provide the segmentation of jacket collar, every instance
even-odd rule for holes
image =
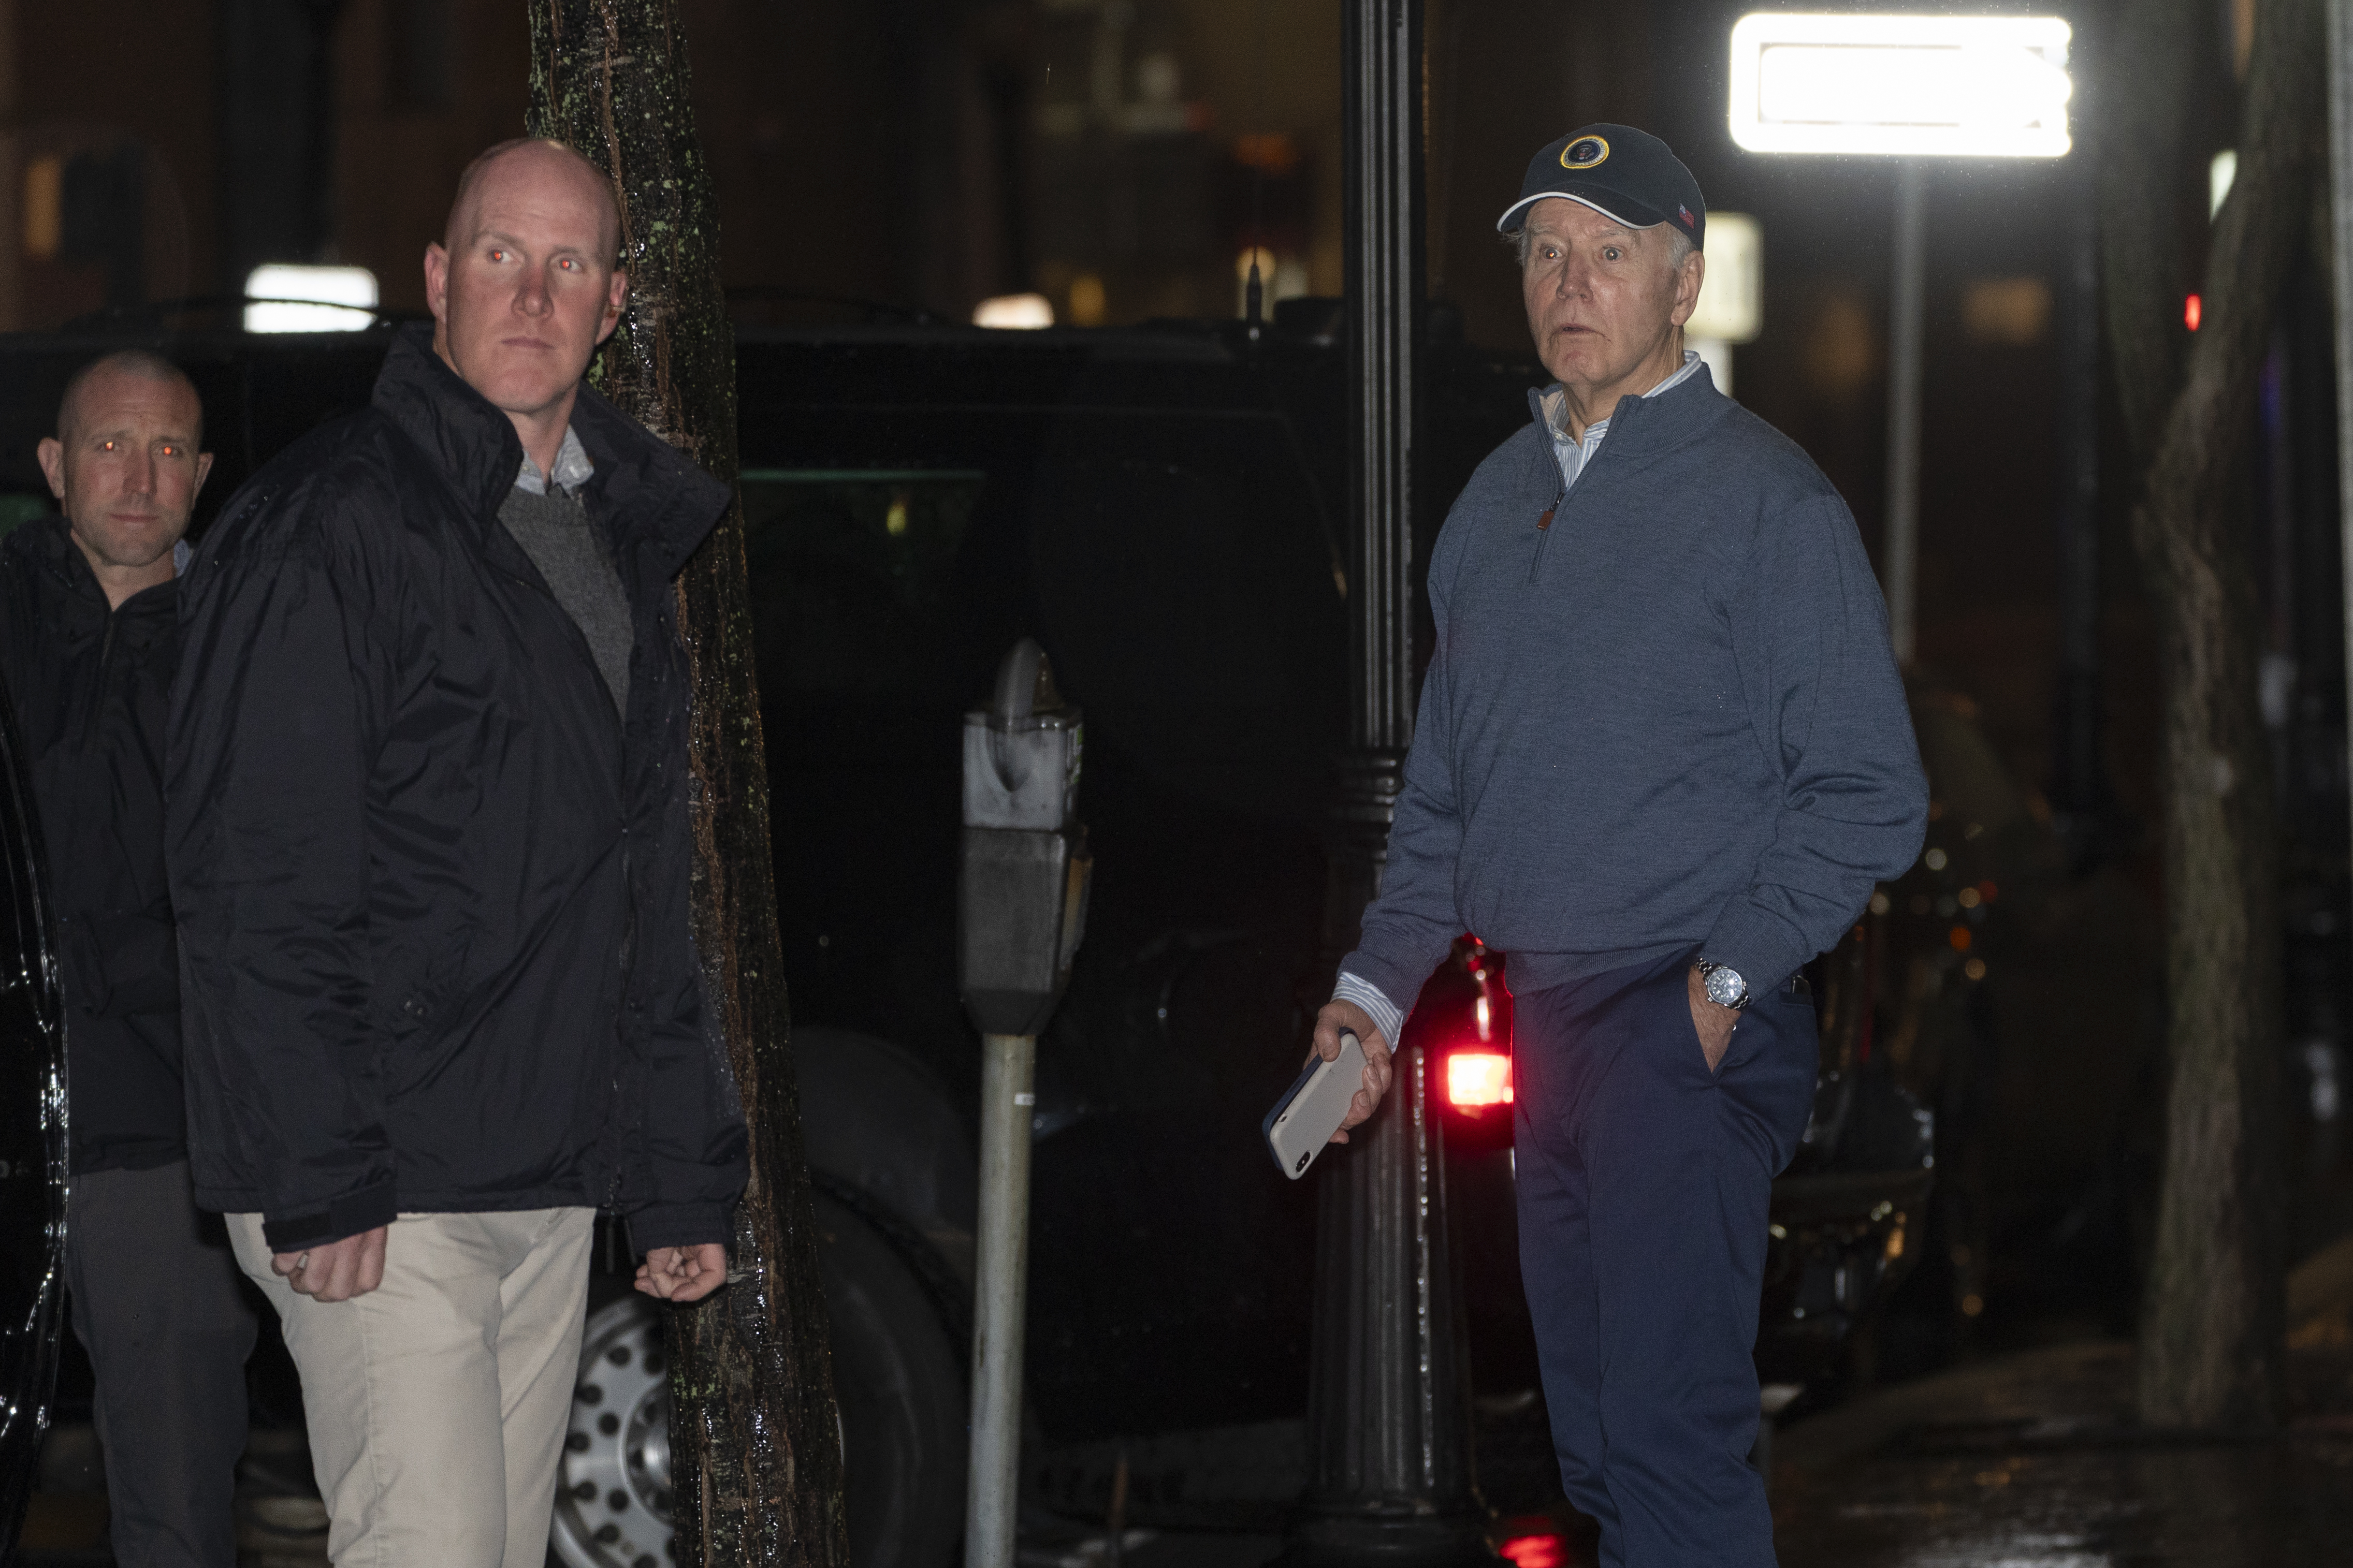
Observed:
[[[649,548],[665,579],[676,574],[712,531],[732,498],[733,490],[615,406],[591,385],[582,384],[571,422],[596,469],[586,489],[593,509],[601,505],[615,518],[621,543],[639,542]]]
[[[732,492],[582,383],[570,422],[596,469],[588,488],[592,507],[607,518],[620,546],[647,545],[666,577],[676,573],[714,526]],[[412,323],[397,330],[374,391],[373,405],[427,455],[464,499],[478,524],[490,525],[514,484],[524,456],[511,419],[462,380],[433,350],[431,323]]]
[[[1716,395],[1710,371],[1702,361],[1679,373],[1684,379],[1653,394],[1622,395],[1608,417],[1608,437],[1601,450],[1613,454],[1613,464],[1636,457],[1645,460],[1704,431],[1723,416],[1726,403]],[[1548,463],[1556,431],[1549,417],[1548,403],[1561,393],[1559,383],[1527,391],[1528,405]]]
[[[69,521],[61,514],[52,513],[22,523],[7,536],[5,548],[20,552],[69,600],[102,619],[114,612],[79,546],[73,541]],[[120,608],[126,616],[135,618],[158,611],[168,616],[175,615],[176,580],[150,586],[125,599]]]

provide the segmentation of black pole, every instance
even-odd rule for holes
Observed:
[[[303,217],[310,239],[303,260],[320,262],[331,260],[338,228],[337,167],[338,95],[335,89],[335,37],[345,0],[305,0],[302,9],[309,28],[310,59],[308,95],[304,107]]]
[[[333,41],[345,0],[224,0],[217,9],[220,192],[221,195],[220,288],[228,294],[241,293],[250,268],[265,262],[314,262],[329,259],[337,225],[335,132],[338,116]]]
[[[1322,1159],[1305,1492],[1285,1552],[1293,1564],[1377,1563],[1418,1568],[1489,1560],[1472,1471],[1469,1388],[1464,1375],[1455,1278],[1448,1253],[1443,1145],[1425,1060],[1418,1051],[1400,1053],[1391,1095],[1353,1143]],[[1413,715],[1409,561],[1422,398],[1417,363],[1424,293],[1422,0],[1343,0],[1348,328],[1350,731],[1334,816],[1326,936],[1335,956],[1354,947],[1363,910],[1377,891]]]
[[[2060,305],[2060,496],[2058,535],[2061,573],[2061,658],[2053,789],[2062,835],[2079,869],[2099,855],[2100,828],[2109,804],[2101,748],[2098,361],[2101,323],[2098,287],[2098,237],[2090,152],[2081,137],[2072,157],[2081,166],[2074,180],[2081,195],[2070,205],[2063,294]]]

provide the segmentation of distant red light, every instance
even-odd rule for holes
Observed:
[[[1446,1058],[1446,1098],[1455,1108],[1472,1109],[1509,1104],[1514,1100],[1510,1057],[1503,1052],[1459,1050]]]
[[[1517,1536],[1504,1541],[1497,1549],[1501,1556],[1515,1564],[1515,1568],[1567,1568],[1569,1555],[1565,1539],[1558,1533],[1549,1532]]]
[[[2195,333],[2200,328],[2202,312],[2202,303],[2200,295],[2193,293],[2187,297],[2184,312],[2184,319],[2189,331]]]

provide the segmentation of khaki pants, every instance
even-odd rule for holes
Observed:
[[[227,1215],[237,1258],[275,1307],[301,1379],[314,1471],[331,1518],[328,1553],[338,1568],[543,1568],[584,1322],[594,1211],[569,1207],[509,1213],[403,1215],[388,1228],[384,1281],[378,1289],[351,1300],[325,1305],[296,1292],[273,1271],[259,1215]]]

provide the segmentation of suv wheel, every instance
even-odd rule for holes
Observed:
[[[832,1367],[845,1454],[848,1524],[852,1568],[942,1568],[952,1562],[962,1535],[966,1456],[964,1362],[917,1274],[873,1228],[822,1192],[815,1196],[821,1273],[831,1336]],[[553,1553],[567,1568],[668,1568],[673,1558],[667,1362],[658,1306],[633,1290],[592,1312],[586,1325],[552,1532]]]

